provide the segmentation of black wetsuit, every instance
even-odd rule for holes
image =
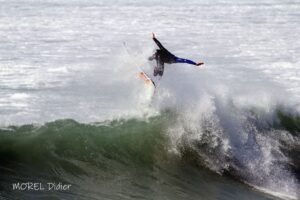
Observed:
[[[177,57],[171,53],[155,38],[153,38],[154,41],[157,45],[159,47],[154,54],[150,58],[149,56],[149,60],[151,60],[155,59],[157,64],[157,65],[154,69],[154,76],[158,76],[156,75],[162,76],[164,71],[164,63],[172,64],[173,63],[186,63],[194,65],[198,65],[196,63],[188,59],[185,59]]]

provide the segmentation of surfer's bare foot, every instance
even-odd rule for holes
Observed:
[[[199,66],[205,64],[203,63],[205,62],[200,62],[195,65]]]

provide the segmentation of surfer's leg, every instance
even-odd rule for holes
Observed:
[[[158,75],[162,76],[164,69],[164,64],[160,59],[156,59],[156,64],[157,64],[154,68],[154,74],[152,75],[156,76]]]
[[[163,76],[163,72],[165,71],[159,71],[158,74],[160,77]]]
[[[164,68],[161,68],[155,67],[154,71],[153,76],[158,76],[156,75],[162,76],[164,72]]]

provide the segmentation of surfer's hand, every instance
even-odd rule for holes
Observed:
[[[152,38],[155,38],[155,35],[152,31]]]
[[[203,63],[205,62],[200,62],[195,65],[199,66],[205,64]]]
[[[155,56],[153,56],[155,55],[151,56],[147,59],[150,61],[154,60]]]

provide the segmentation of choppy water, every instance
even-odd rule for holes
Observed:
[[[67,0],[61,1],[14,0],[0,2],[0,124],[3,129],[0,133],[1,196],[11,199],[23,197],[30,199],[50,196],[54,198],[113,199],[253,199],[299,198],[300,102],[300,27],[300,3],[296,1],[263,0],[259,2],[247,1],[155,1],[87,1]],[[136,76],[138,65],[150,73],[152,63],[147,63],[147,57],[153,53],[154,45],[151,39],[151,32],[155,32],[163,44],[176,55],[204,61],[205,65],[203,69],[181,64],[168,65],[151,102],[146,96],[144,86]],[[34,192],[11,192],[11,182],[29,180],[46,182],[50,180],[72,183],[74,188],[67,192],[50,193]]]

